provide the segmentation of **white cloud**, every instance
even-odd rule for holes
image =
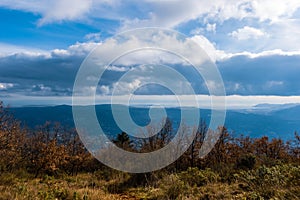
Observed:
[[[110,94],[110,90],[109,86],[103,85],[101,87],[100,85],[100,90],[101,94],[106,95]]]
[[[28,0],[19,1],[9,0],[4,0],[0,2],[0,6],[9,8],[14,9],[27,11],[40,14],[42,17],[38,22],[39,25],[60,21],[67,20],[76,20],[84,18],[89,11],[92,6],[92,0],[54,0],[50,1]]]
[[[255,12],[254,11],[254,16],[255,16],[260,19],[260,21],[270,20],[271,22],[275,22],[277,21],[281,18],[288,18],[290,17],[299,9],[300,5],[300,1],[296,0],[257,0],[251,2],[252,7]]]
[[[286,52],[291,52],[300,51],[299,42],[300,44],[300,37],[298,37],[300,33],[300,19],[281,19],[273,23],[268,23],[264,22],[260,23],[258,22],[257,26],[260,27],[259,29],[245,25],[245,23],[240,23],[241,28],[228,33],[229,38],[221,34],[217,33],[217,37],[219,37],[223,40],[219,40],[218,46],[219,46],[228,52],[238,52],[240,53],[244,51],[253,52],[257,53],[265,51],[273,51],[276,49]]]
[[[20,58],[40,58],[65,57],[76,56],[83,57],[88,55],[92,50],[101,45],[105,45],[105,47],[100,49],[105,49],[106,53],[102,55],[109,55],[113,54],[117,59],[114,64],[121,64],[127,66],[144,63],[145,64],[155,64],[163,63],[176,64],[185,62],[180,58],[166,51],[153,50],[149,49],[144,49],[130,53],[125,56],[118,58],[120,56],[115,50],[126,49],[128,50],[138,48],[142,46],[152,45],[146,41],[148,35],[144,35],[144,40],[139,40],[136,38],[132,38],[125,43],[119,45],[115,40],[110,39],[102,43],[92,41],[81,43],[78,42],[70,46],[66,49],[55,49],[48,51],[26,47],[0,43],[0,57],[5,57],[13,55]],[[286,56],[291,56],[300,55],[300,49],[295,48],[295,50],[283,50],[277,47],[290,42],[281,41],[281,43],[276,43],[273,38],[268,37],[269,42],[273,41],[275,49],[261,51],[257,52],[245,51],[234,53],[218,49],[215,44],[202,35],[196,35],[192,36],[185,41],[185,43],[176,37],[162,33],[155,36],[151,42],[155,45],[159,46],[162,44],[170,50],[181,52],[183,56],[187,52],[186,49],[181,49],[183,44],[187,47],[191,47],[191,41],[197,43],[208,55],[212,61],[220,61],[238,56],[246,56],[250,58],[254,58],[277,55]],[[252,37],[266,37],[267,34],[257,29],[247,26],[234,32],[231,34],[241,39]],[[123,72],[129,69],[123,67],[109,66],[108,70]],[[290,39],[294,42],[299,41],[298,32],[294,30],[295,35],[294,39]],[[191,55],[196,54],[193,58],[197,61],[197,55],[192,49],[188,49]],[[286,33],[283,33],[287,39]]]
[[[134,35],[130,34],[124,35],[122,39],[118,38],[117,40],[113,38],[106,41],[102,43],[103,47],[96,50],[101,54],[102,59],[101,60],[102,63],[108,63],[112,61],[105,58],[117,59],[112,65],[124,65],[128,66],[136,64],[179,64],[188,64],[183,58],[188,58],[191,62],[196,64],[200,64],[206,61],[207,57],[203,55],[199,54],[199,46],[195,42],[193,38],[184,38],[180,35],[174,32],[170,33],[163,30],[153,32],[146,29],[137,29]],[[124,52],[129,52],[124,56]]]
[[[77,41],[77,43],[68,47],[68,49],[55,49],[51,51],[51,55],[54,56],[69,56],[73,55],[80,56],[85,56],[89,54],[92,50],[102,44],[100,43],[94,42],[78,43]]]
[[[121,103],[128,102],[128,99],[130,99],[130,106],[141,106],[154,105],[167,107],[190,106],[198,106],[192,104],[194,96],[183,95],[179,96],[182,101],[180,106],[178,103],[178,99],[173,95],[163,95],[163,99],[161,95],[136,95],[132,96],[115,96],[114,98],[116,103],[120,102]],[[226,105],[227,109],[243,109],[247,108],[249,109],[256,105],[261,104],[292,104],[300,102],[300,96],[246,96],[232,95],[230,96],[226,96]],[[15,94],[7,97],[3,97],[3,100],[14,106],[39,105],[56,105],[63,104],[72,105],[72,97],[45,96],[31,96],[17,95]],[[205,95],[197,95],[198,105],[201,108],[211,108],[211,96]],[[111,103],[111,96],[103,96],[97,95],[95,101],[96,104],[107,104]],[[90,101],[86,99],[91,97],[82,97],[82,103],[78,105],[87,105],[84,103]],[[222,105],[217,103],[216,106],[222,108]]]
[[[12,0],[3,0],[0,2],[0,6],[9,8],[18,10],[22,10],[31,12],[35,12],[38,13],[38,11],[42,12],[47,8],[45,8],[48,3],[46,1],[42,2],[37,0],[26,0],[22,1]]]
[[[243,40],[256,39],[263,37],[268,37],[268,34],[264,32],[263,31],[252,27],[246,26],[244,27],[239,29],[229,34],[231,36],[239,40]]]
[[[273,24],[266,28],[270,29],[268,31],[272,33],[272,37],[268,38],[268,43],[265,45],[270,49],[281,49],[287,51],[296,51],[300,50],[300,48],[298,44],[300,43],[300,36],[299,38],[300,32],[300,19],[284,19],[277,21],[276,24]]]
[[[69,56],[70,54],[68,50],[62,49],[55,49],[51,51],[52,56]]]
[[[204,29],[199,27],[196,28],[190,31],[190,34],[195,35],[200,35],[204,33]]]
[[[207,80],[204,84],[205,87],[206,85],[208,89],[212,91],[217,90],[217,89],[222,87],[222,84],[212,80]]]
[[[93,20],[97,21],[100,19],[112,19],[121,20],[124,18],[131,18],[129,17],[127,10],[123,8],[127,5],[119,0],[49,0],[45,1],[35,0],[0,0],[0,7],[34,13],[41,17],[36,23],[40,26],[51,23],[59,23],[63,21],[79,21],[92,22]],[[134,0],[126,4],[133,5],[138,3],[139,1]]]
[[[46,9],[43,13],[43,18],[39,20],[39,24],[42,25],[49,22],[65,20],[71,20],[83,18],[86,13],[88,12],[92,5],[92,0],[58,0],[56,1],[49,1],[49,9]]]
[[[80,55],[85,55],[95,48],[99,46],[100,45],[102,44],[100,43],[92,42],[88,42],[86,43],[77,43],[73,45],[71,45],[68,49],[68,50],[71,54]]]
[[[142,46],[152,45],[146,41],[148,40],[139,40],[136,38],[131,38],[127,43],[119,44],[114,40],[110,39],[102,43],[92,41],[81,43],[78,42],[65,49],[55,49],[47,51],[33,48],[0,43],[0,58],[14,55],[17,58],[30,58],[49,59],[55,57],[59,57],[63,58],[73,56],[83,57],[88,55],[92,50],[101,45],[105,45],[105,47],[100,49],[105,49],[106,53],[102,55],[115,55],[117,59],[114,64],[121,64],[127,66],[138,64],[157,64],[161,63],[176,64],[185,62],[181,58],[166,51],[146,49],[139,50],[118,58],[120,56],[115,50],[126,49],[128,50],[138,48]],[[277,55],[284,56],[291,56],[300,55],[300,49],[290,50],[288,47],[286,51],[279,48],[283,44],[289,43],[287,33],[283,33],[287,40],[280,41],[282,43],[276,43],[273,38],[268,37],[276,49],[266,50],[257,52],[245,51],[234,53],[218,49],[215,44],[202,35],[193,35],[184,42],[175,37],[161,33],[160,35],[156,35],[155,38],[151,42],[155,45],[159,46],[162,44],[170,50],[180,52],[184,55],[187,53],[186,49],[181,49],[183,44],[184,45],[189,48],[191,47],[192,41],[198,44],[208,55],[213,62],[229,59],[238,56],[246,56],[253,59],[254,58]],[[124,67],[109,66],[108,70],[123,72],[129,69]],[[298,44],[299,38],[296,30],[293,31],[295,37],[290,39],[295,42],[292,45]],[[188,50],[197,63],[199,59],[196,54],[193,49]],[[248,31],[248,35],[238,35],[243,39],[251,35]],[[255,29],[254,34],[261,30]],[[238,29],[241,30],[249,30],[248,28]],[[266,33],[264,33],[262,37],[266,37]],[[239,33],[243,33],[243,31],[239,31]],[[146,34],[145,39],[148,37]]]
[[[184,22],[204,16],[208,19],[217,19],[223,21],[233,18],[237,19],[250,18],[256,18],[262,21],[270,21],[275,22],[281,18],[289,18],[295,13],[300,6],[299,0],[213,0],[209,1],[189,0],[184,1],[178,0],[159,1],[153,0],[146,0],[142,1],[134,0],[125,2],[118,0],[107,0],[103,1],[93,0],[55,0],[49,1],[27,0],[20,1],[14,0],[1,0],[0,6],[15,9],[27,11],[40,14],[43,17],[39,20],[39,24],[42,24],[65,20],[79,20],[91,16],[96,16],[100,18],[111,18],[119,20],[127,20],[127,25],[132,27],[149,26],[156,26],[173,27]],[[128,12],[128,8],[133,9],[135,6],[138,12]],[[139,16],[142,10],[143,16]]]
[[[145,6],[150,7],[151,9],[146,17],[132,19],[128,17],[125,27],[138,27],[151,26],[174,27],[184,22],[201,18],[208,21],[210,20],[220,22],[232,19],[236,19],[241,20],[247,18],[257,19],[260,21],[269,21],[273,23],[279,19],[291,17],[300,7],[300,1],[296,0],[244,0],[213,0],[209,1],[187,0],[183,2],[180,0],[174,0],[170,1],[146,1]]]
[[[0,90],[6,90],[10,88],[14,87],[14,84],[10,83],[0,83]]]
[[[85,36],[84,38],[89,41],[97,42],[101,41],[101,33],[90,33],[86,35]]]
[[[21,47],[7,44],[3,45],[0,45],[0,55],[3,57],[14,55],[18,57],[41,57],[48,58],[59,57],[82,56],[86,56],[94,49],[102,45],[106,46],[100,49],[104,49],[106,53],[102,55],[114,55],[117,59],[114,64],[120,64],[128,66],[141,63],[145,64],[149,63],[154,64],[164,63],[175,64],[186,62],[168,51],[179,52],[183,55],[189,52],[192,57],[195,56],[195,61],[199,60],[197,53],[192,49],[195,44],[197,44],[210,56],[213,61],[226,57],[224,52],[216,49],[213,43],[210,42],[207,38],[202,35],[196,35],[189,38],[188,37],[183,41],[179,38],[175,37],[175,35],[168,35],[163,32],[159,32],[154,36],[144,31],[145,35],[139,39],[134,37],[130,38],[126,43],[117,43],[117,41],[113,39],[109,39],[103,43],[90,41],[81,43],[78,42],[65,49],[55,49],[47,51],[37,49],[33,49],[29,47]],[[138,49],[142,47],[150,46],[164,46],[166,50],[152,49],[141,49],[120,57],[117,50],[123,49],[129,50]],[[128,70],[126,67],[109,66],[107,70],[122,72]],[[184,45],[185,49],[181,49]]]
[[[46,55],[46,53],[49,57],[49,52],[48,52],[44,50],[34,48],[26,46],[12,45],[14,44],[1,43],[0,41],[0,57],[4,57],[9,55],[20,54],[31,56],[39,56]]]
[[[217,50],[214,44],[210,42],[207,38],[201,35],[196,35],[191,38],[191,39],[199,45],[208,55],[214,62],[218,60],[220,60],[226,57],[227,57],[224,51],[220,50]]]
[[[98,46],[102,44],[98,42],[88,41],[90,42],[80,43],[78,42],[73,45],[71,45],[66,49],[58,49],[48,50],[36,49],[31,47],[25,46],[21,46],[3,43],[0,43],[0,58],[2,57],[13,56],[13,55],[19,57],[30,57],[35,58],[40,57],[47,58],[56,57],[77,56],[85,56],[91,51]]]
[[[113,84],[113,89],[114,87],[113,91],[115,95],[131,94],[132,93],[140,87],[142,83],[142,81],[138,79],[136,79],[131,82],[117,82]]]
[[[129,70],[129,68],[124,67],[112,66],[108,66],[106,69],[106,70],[118,72],[124,72]]]
[[[230,53],[222,54],[225,56],[221,57],[219,57],[220,59],[218,60],[223,60],[238,56],[246,56],[252,59],[258,58],[261,57],[276,56],[300,56],[300,51],[284,51],[280,49],[273,49],[275,50],[264,51],[257,53],[253,53],[245,51],[246,52],[236,53]]]
[[[111,39],[103,43],[77,43],[66,49],[63,49],[50,51],[49,57],[42,57],[35,54],[18,54],[1,59],[5,63],[8,59],[10,65],[3,64],[1,70],[1,80],[0,89],[8,88],[8,92],[24,93],[40,95],[70,95],[72,91],[66,91],[58,88],[71,88],[73,83],[76,72],[84,57],[96,46],[103,45],[104,56],[109,55],[114,55],[118,57],[119,50],[124,50],[135,49],[141,46],[163,45],[173,51],[177,51],[184,54],[188,53],[187,49],[180,50],[181,45],[192,46],[192,41],[198,43],[209,55],[215,61],[220,61],[220,63],[225,59],[240,56],[240,58],[229,60],[229,68],[224,70],[228,72],[227,77],[231,85],[225,85],[231,94],[266,94],[271,94],[284,95],[282,94],[293,95],[299,93],[296,87],[298,83],[296,79],[290,81],[290,76],[297,74],[296,68],[300,54],[300,51],[285,51],[278,49],[256,53],[251,52],[229,53],[217,49],[215,44],[202,35],[196,35],[186,40],[162,33],[154,35],[151,33],[153,37],[149,39],[149,35],[144,34],[146,40],[140,40],[136,37],[132,37],[127,42],[121,43],[115,40]],[[176,64],[180,63],[180,59],[174,59],[175,55],[164,54],[160,52],[142,49],[140,54],[129,55],[128,59],[118,60],[120,64],[125,64],[129,66],[124,66],[113,65],[108,67],[110,75],[102,84],[105,86],[99,86],[98,91],[105,95],[111,93],[113,79],[116,71],[120,72],[131,71],[130,65],[141,64],[147,64],[147,61],[159,64],[160,61],[165,62],[170,62]],[[120,94],[125,94],[147,82],[145,78],[149,77],[149,73],[150,69],[141,65],[137,70],[130,79],[136,81],[123,81],[118,88]],[[174,76],[160,70],[156,78],[164,80],[169,77],[169,83],[175,84],[178,88],[182,86],[179,81],[174,82]],[[253,85],[253,82],[248,83],[246,78],[244,83],[244,75],[247,79],[247,75],[258,78],[254,82],[260,81],[259,86]],[[282,74],[281,66],[285,67],[287,62],[290,62],[288,70],[293,70],[291,74],[285,74],[283,79]],[[272,71],[271,77],[258,77],[257,72],[262,72],[263,70]],[[247,60],[248,68],[234,67],[240,65],[239,61]],[[89,94],[95,90],[95,88],[83,88],[82,91]],[[17,88],[9,88],[11,85],[3,83],[15,83],[19,84]],[[30,88],[35,84],[36,93],[22,88]],[[192,47],[191,52],[194,54],[196,62],[199,55]],[[208,82],[208,86],[219,88],[214,82]],[[87,81],[96,81],[98,77],[90,76]],[[233,81],[234,76],[239,77],[243,80]],[[249,69],[248,73],[238,73],[245,69]],[[295,85],[294,89],[286,88],[291,85]],[[264,59],[254,59],[260,57],[267,57]],[[264,64],[257,65],[258,60]],[[231,75],[236,71],[238,75]],[[278,92],[277,88],[284,88]],[[276,63],[269,62],[275,59]],[[20,59],[19,55],[26,57]],[[184,92],[186,87],[182,87]],[[59,85],[56,88],[55,84]],[[284,93],[286,91],[291,93]]]
[[[220,42],[220,37],[217,32],[222,29],[222,23],[228,20],[233,19],[237,20],[242,28],[231,32],[230,36],[237,39],[238,44],[224,44],[223,49],[227,49],[233,52],[250,51],[260,51],[276,49],[281,49],[285,51],[295,50],[299,50],[300,34],[300,23],[296,20],[294,15],[300,8],[300,0],[213,0],[209,1],[189,0],[184,1],[180,0],[169,0],[165,1],[151,0],[145,0],[141,1],[137,0],[128,1],[114,0],[55,0],[49,1],[27,0],[20,1],[14,0],[1,0],[0,7],[20,10],[37,14],[40,18],[37,24],[42,25],[49,23],[55,23],[68,20],[86,22],[90,24],[97,24],[97,21],[103,19],[111,19],[116,20],[121,23],[119,30],[125,30],[137,27],[145,27],[150,26],[158,27],[175,28],[184,23],[193,20],[206,24],[205,26],[196,28],[189,32],[194,35],[199,35],[207,33],[216,33],[216,37]],[[85,36],[85,39],[90,42],[98,42],[102,39],[100,33],[90,33]],[[247,26],[247,21],[260,23],[263,30]],[[261,38],[265,39],[260,44],[259,40],[252,44],[243,44],[239,41],[245,41],[249,39],[259,39]],[[68,55],[72,49],[68,49],[68,51],[58,50],[53,51],[53,55],[62,54]],[[7,53],[7,49],[4,54],[0,46],[0,56]],[[77,52],[83,54],[87,51]],[[267,34],[272,32],[272,35]]]
[[[216,23],[212,24],[208,23],[206,27],[206,31],[216,33]]]
[[[212,11],[216,8],[222,7],[224,3],[221,1],[215,1],[217,0],[209,1],[188,0],[184,1],[178,0],[173,0],[171,1],[146,1],[146,4],[144,6],[151,8],[151,9],[146,17],[144,16],[141,18],[127,19],[125,25],[125,29],[133,27],[143,27],[152,26],[167,27],[171,28],[176,26],[184,22],[191,20],[196,19]]]

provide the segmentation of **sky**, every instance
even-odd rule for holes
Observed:
[[[54,0],[48,1],[26,0],[21,1],[11,0],[0,0],[0,99],[11,106],[49,104],[70,104],[76,75],[83,61],[94,48],[106,46],[110,42],[110,38],[119,33],[137,28],[152,27],[174,30],[186,35],[187,39],[195,42],[203,48],[218,68],[223,79],[225,90],[229,100],[235,105],[246,104],[236,101],[244,101],[247,96],[247,105],[258,103],[298,103],[300,94],[300,0],[212,0],[208,1],[196,0],[121,0]],[[128,59],[109,68],[104,81],[98,83],[97,93],[101,96],[111,95],[117,79],[133,67],[143,70],[141,61],[145,60],[145,54],[136,54],[140,57],[139,62]],[[122,90],[127,91],[128,88],[143,88],[138,91],[144,95],[169,95],[170,91],[157,86],[142,87],[144,81],[148,74],[140,74],[140,77],[135,77],[122,84]],[[207,90],[198,77],[193,77],[193,72],[183,69],[180,73],[187,74],[198,95],[208,95]],[[169,35],[161,35],[155,39],[159,42],[169,41],[173,48],[182,41]],[[161,52],[158,57],[174,68],[180,68],[180,64],[166,61],[168,56]],[[152,59],[150,55],[158,55],[152,52],[148,52],[147,59]],[[116,43],[115,48],[121,47],[120,43]]]

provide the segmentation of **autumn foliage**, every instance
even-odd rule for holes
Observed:
[[[300,135],[295,132],[295,136],[293,140],[289,141],[284,141],[279,138],[270,139],[266,136],[261,138],[252,138],[245,136],[233,137],[225,127],[219,127],[218,130],[209,130],[205,122],[201,121],[198,128],[194,130],[195,137],[192,143],[185,153],[176,161],[168,167],[157,172],[145,174],[133,174],[120,185],[115,186],[112,188],[121,188],[139,184],[145,185],[150,184],[158,186],[169,181],[174,182],[175,189],[162,187],[162,191],[168,192],[169,198],[178,197],[180,191],[185,192],[187,186],[192,180],[197,188],[204,184],[220,182],[231,183],[238,180],[241,184],[241,187],[248,187],[244,190],[259,190],[263,188],[268,188],[269,184],[273,184],[272,174],[281,173],[286,173],[287,167],[297,172],[300,161]],[[74,175],[87,172],[96,173],[102,178],[109,180],[111,177],[118,176],[118,172],[107,168],[91,156],[82,143],[75,129],[68,129],[57,123],[52,123],[48,122],[34,129],[30,129],[25,127],[11,115],[8,109],[0,101],[0,173],[23,170],[35,177],[41,177],[45,175],[55,176],[68,175]],[[154,136],[140,140],[135,140],[123,131],[112,141],[118,146],[128,151],[141,152],[150,152],[163,147],[168,144],[173,137],[174,133],[171,120],[165,119],[163,128]],[[220,136],[211,151],[204,158],[199,155],[201,147],[209,131],[217,131]],[[293,176],[282,179],[287,187],[290,184],[299,185],[299,181]],[[148,127],[146,134],[150,134],[155,131],[155,127]],[[278,165],[282,166],[283,163],[285,165],[278,169]],[[255,182],[251,182],[251,176]],[[182,130],[182,134],[184,137],[184,130]],[[233,174],[239,174],[237,177]],[[260,180],[259,176],[263,176]]]

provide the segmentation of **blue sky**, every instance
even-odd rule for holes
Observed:
[[[213,0],[209,1],[191,0],[182,1],[176,0],[133,0],[129,1],[113,0],[56,0],[48,1],[26,0],[21,1],[9,0],[1,0],[0,5],[0,98],[11,105],[39,104],[37,99],[41,98],[41,104],[48,101],[44,99],[57,99],[57,103],[66,103],[72,94],[72,89],[76,74],[82,62],[92,49],[105,44],[108,39],[117,33],[135,28],[148,27],[158,27],[172,29],[183,33],[202,47],[217,65],[223,78],[227,95],[248,96],[255,99],[255,96],[277,96],[279,104],[284,96],[293,98],[300,95],[300,0]],[[109,94],[114,82],[109,77],[115,77],[123,70],[124,66],[118,66],[119,70],[112,70],[105,83],[99,86],[100,95]],[[135,83],[141,84],[142,79],[136,79],[126,85],[131,86]],[[205,89],[200,89],[198,94],[206,94]]]

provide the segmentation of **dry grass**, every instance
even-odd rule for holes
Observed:
[[[1,175],[0,188],[0,200],[21,200],[26,199],[30,200],[35,199],[47,199],[51,200],[60,199],[80,200],[78,199],[91,200],[112,200],[127,199],[134,200],[138,198],[130,196],[126,194],[112,194],[107,191],[107,186],[112,184],[115,182],[121,180],[113,180],[109,181],[97,180],[94,175],[90,174],[81,174],[77,176],[69,176],[57,178],[46,176],[42,178],[34,178],[30,177],[24,178],[19,179],[12,174],[7,173]]]
[[[189,173],[167,174],[154,185],[143,186],[136,187],[127,185],[130,176],[125,173],[115,172],[110,179],[101,178],[98,173],[82,173],[76,176],[62,176],[54,178],[46,175],[40,178],[35,178],[31,175],[24,172],[6,173],[0,174],[0,200],[21,200],[25,199],[32,200],[37,200],[41,199],[50,200],[118,200],[124,199],[131,200],[136,200],[140,199],[147,200],[171,200],[175,199],[182,200],[197,200],[218,199],[222,200],[241,199],[299,199],[300,195],[300,188],[298,180],[294,179],[288,179],[296,181],[291,185],[290,181],[287,185],[268,185],[269,191],[260,191],[248,182],[237,179],[231,183],[223,182],[218,179],[202,179],[199,173],[197,177],[198,170],[190,170]],[[261,195],[269,195],[271,198],[265,198]],[[204,181],[204,184],[199,184],[199,181]],[[272,181],[277,176],[272,176]],[[204,174],[208,171],[200,171]],[[207,172],[206,177],[211,176]],[[285,169],[286,165],[281,167]],[[194,172],[193,176],[189,175]],[[194,184],[193,181],[198,184]],[[290,174],[289,170],[287,173]]]

